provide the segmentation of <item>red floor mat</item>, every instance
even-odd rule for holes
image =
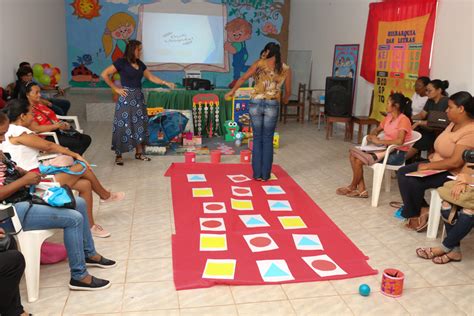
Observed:
[[[166,173],[171,179],[172,195],[176,233],[172,238],[174,281],[177,290],[208,287],[218,284],[247,285],[318,281],[349,278],[377,274],[367,263],[367,258],[280,166],[274,164],[273,171],[276,179],[265,182],[250,180],[252,173],[251,166],[246,164],[173,163]]]

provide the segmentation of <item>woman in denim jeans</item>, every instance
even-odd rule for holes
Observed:
[[[395,93],[389,96],[386,110],[388,114],[376,129],[372,130],[367,137],[368,141],[376,145],[401,145],[408,141],[412,136],[412,131],[410,118],[412,110],[411,105],[411,100],[400,93]],[[378,161],[384,159],[385,150],[369,153],[365,153],[357,149],[351,149],[349,156],[353,173],[352,182],[346,187],[341,187],[336,190],[336,194],[356,198],[369,198],[363,176],[363,165],[371,165]],[[391,165],[401,165],[404,163],[407,151],[409,150],[409,146],[402,146],[391,152],[386,162]],[[377,135],[383,131],[385,136],[380,139]]]
[[[64,230],[64,242],[67,252],[71,275],[69,288],[75,290],[96,290],[105,289],[111,286],[109,281],[91,276],[87,271],[86,264],[102,268],[110,268],[115,266],[116,262],[105,258],[96,252],[89,225],[85,200],[76,196],[76,209],[56,208],[46,205],[30,204],[30,202],[19,202],[14,205],[24,231],[60,228]],[[0,202],[19,199],[18,193],[24,191],[29,186],[38,184],[42,176],[34,172],[28,172],[18,167],[0,151]],[[9,120],[4,113],[0,111],[0,142],[5,141],[5,134],[9,127]],[[14,175],[19,172],[19,177]]]
[[[269,180],[271,173],[273,158],[273,138],[278,117],[281,94],[281,87],[285,81],[285,93],[283,97],[283,103],[286,104],[291,93],[291,72],[289,67],[285,64],[281,62],[280,46],[273,42],[267,44],[261,53],[261,59],[254,63],[249,69],[236,83],[231,91],[226,94],[225,98],[230,99],[241,85],[251,77],[255,79],[255,85],[251,95],[249,110],[253,133],[253,153],[252,157],[253,179],[261,181],[265,181]]]
[[[459,207],[451,220],[449,220],[450,215],[453,205],[443,200],[441,211],[442,218],[445,223],[446,235],[440,247],[422,248],[417,248],[416,252],[419,257],[425,259],[430,259],[437,264],[445,264],[451,261],[461,261],[462,257],[460,245],[461,240],[471,231],[474,225],[474,209],[470,209]],[[474,185],[474,179],[473,166],[471,163],[470,168],[466,165],[462,172],[456,177],[456,183],[451,190],[451,194],[454,200],[455,201],[459,199],[460,193],[469,194],[466,190],[467,186]],[[471,195],[470,198],[474,200],[473,191],[470,191]]]

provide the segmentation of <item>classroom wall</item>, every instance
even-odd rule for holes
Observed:
[[[313,63],[312,72],[312,88],[324,88],[326,76],[330,75],[333,61],[334,45],[339,44],[360,44],[359,71],[364,42],[369,6],[370,0],[292,0],[291,4],[290,19],[289,50],[312,50]],[[474,16],[474,0],[439,0],[438,14],[433,49],[431,77],[450,80],[450,94],[464,89],[474,94],[474,26],[472,21]],[[354,110],[355,115],[368,115],[372,88],[363,78],[358,77],[357,88]]]
[[[28,61],[31,63],[49,63],[60,68],[64,73],[60,83],[64,85],[67,81],[67,53],[66,38],[65,15],[65,4],[64,0],[0,0],[0,42],[2,46],[0,56],[0,86],[5,86],[16,79],[15,73],[18,65],[21,61]]]

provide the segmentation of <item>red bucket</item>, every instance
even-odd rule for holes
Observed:
[[[385,269],[383,273],[382,278],[381,291],[384,295],[392,297],[399,297],[402,295],[403,289],[404,277],[404,273],[396,269]]]
[[[251,151],[249,150],[242,150],[240,153],[240,162],[243,163],[250,163],[251,157]]]
[[[212,150],[210,154],[211,158],[211,163],[220,163],[221,161],[221,151],[219,150]]]
[[[185,163],[195,163],[196,161],[196,153],[192,152],[187,152],[184,154],[185,158]]]

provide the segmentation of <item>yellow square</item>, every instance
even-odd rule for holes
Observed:
[[[236,260],[226,259],[208,259],[203,273],[203,278],[227,279],[234,279],[235,270],[236,264]]]
[[[213,197],[213,192],[212,188],[194,188],[192,189],[193,197]]]
[[[270,180],[277,180],[278,179],[274,173],[271,173],[269,181]]]
[[[200,237],[200,250],[203,251],[216,251],[227,250],[226,234],[201,234]]]
[[[231,198],[231,205],[232,209],[239,210],[253,210],[253,205],[251,200],[239,200]]]
[[[302,217],[296,216],[289,216],[285,217],[278,217],[278,218],[284,229],[292,229],[305,228],[307,227],[301,218]]]

